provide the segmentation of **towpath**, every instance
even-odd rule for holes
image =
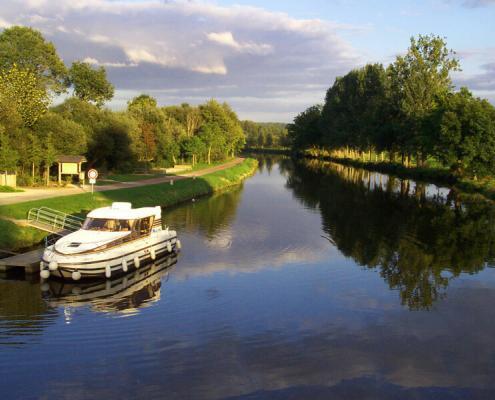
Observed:
[[[192,178],[194,176],[198,177],[204,175],[229,168],[242,162],[244,158],[237,158],[226,163],[197,171],[193,171],[176,175],[152,178],[133,182],[122,182],[110,185],[97,186],[93,187],[95,192],[107,191],[120,189],[151,185],[184,179]],[[0,193],[0,205],[13,204],[27,201],[78,194],[89,192],[91,190],[89,184],[83,188],[79,187],[65,188],[23,188],[24,192],[6,193]]]

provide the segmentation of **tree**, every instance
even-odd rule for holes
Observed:
[[[0,126],[0,170],[3,171],[15,170],[19,157],[19,155],[16,150],[12,148],[12,144],[4,130],[4,128]]]
[[[207,155],[208,163],[211,163],[212,158],[219,159],[223,159],[227,155],[236,151],[245,143],[245,137],[243,133],[242,128],[235,114],[227,104],[219,104],[216,100],[212,99],[199,107],[202,116],[203,124],[200,130],[200,136],[205,143],[207,148]]]
[[[136,149],[133,145],[133,134],[139,135],[139,130],[136,125],[136,121],[124,113],[109,113],[104,113],[104,117],[94,134],[94,140],[90,143],[88,151],[88,159],[94,165],[105,169],[123,172],[127,172],[131,170],[135,167],[137,159],[136,154]]]
[[[15,105],[15,109],[22,121],[22,125],[26,127],[31,127],[47,110],[49,102],[49,97],[44,87],[40,84],[39,79],[32,71],[25,69],[21,69],[15,64],[7,69],[0,70],[0,96],[3,100],[2,103],[7,102]]]
[[[104,68],[93,69],[90,64],[83,62],[74,62],[69,70],[68,83],[74,87],[74,94],[79,98],[85,101],[93,102],[100,108],[105,102],[112,99],[114,92],[114,87],[107,79],[106,72]]]
[[[43,150],[39,138],[31,132],[28,135],[29,147],[27,157],[28,161],[31,163],[32,169],[32,177],[34,183],[36,169],[39,167],[43,159]]]
[[[191,161],[193,166],[197,163],[198,157],[205,152],[205,145],[203,141],[197,136],[193,136],[191,137],[187,137],[182,141],[181,146],[183,150],[187,156],[191,157]]]
[[[431,35],[419,35],[418,38],[411,37],[409,50],[405,56],[397,56],[396,60],[390,67],[388,72],[392,83],[392,87],[397,96],[398,106],[407,122],[407,135],[406,144],[408,152],[417,152],[420,166],[432,148],[432,137],[423,127],[424,122],[437,107],[442,98],[446,96],[452,88],[450,72],[460,69],[458,61],[451,50],[447,49],[445,40],[439,36]]]
[[[322,111],[322,105],[315,105],[310,107],[295,117],[293,123],[288,125],[288,135],[292,145],[292,148],[296,150],[303,150],[308,147],[317,145],[321,142],[320,119]]]
[[[29,27],[16,26],[4,29],[0,36],[0,70],[11,70],[16,64],[19,69],[31,71],[39,80],[41,86],[58,94],[65,91],[66,85],[67,70],[63,62],[57,54],[55,47],[52,43],[45,40],[40,32]]]
[[[69,119],[65,119],[59,114],[52,112],[47,112],[32,128],[41,140],[45,140],[50,133],[56,140],[53,144],[58,154],[75,155],[85,154],[87,150],[87,142],[86,133],[83,127],[79,124]]]
[[[43,154],[43,161],[45,166],[46,182],[46,186],[50,185],[49,184],[50,172],[50,168],[56,160],[57,152],[53,140],[53,136],[51,132],[49,132],[45,140],[45,146]]]
[[[163,132],[165,120],[165,116],[162,110],[157,107],[156,99],[148,95],[144,94],[132,99],[128,104],[128,112],[136,121],[140,131],[138,147],[137,146],[138,156],[140,161],[151,161],[156,158],[157,142],[158,138]]]
[[[220,147],[224,143],[224,139],[222,133],[222,131],[218,123],[212,121],[202,126],[200,133],[201,140],[205,143],[207,155],[207,163],[211,165],[211,158],[212,148],[216,147]]]
[[[467,171],[471,176],[484,175],[495,172],[495,108],[485,100],[474,98],[466,88],[462,88],[459,92],[448,96],[444,101],[443,108],[439,114],[438,123],[435,130],[438,136],[436,142],[436,156],[444,163],[450,167],[454,174],[462,175]]]

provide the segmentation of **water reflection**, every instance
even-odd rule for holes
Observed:
[[[449,282],[462,273],[476,273],[485,267],[494,265],[495,243],[495,208],[492,203],[480,201],[461,201],[453,190],[405,180],[337,164],[311,160],[292,169],[287,185],[305,205],[320,209],[327,239],[345,255],[351,257],[360,265],[378,269],[380,274],[388,283],[390,288],[399,290],[402,303],[413,309],[429,308],[438,299],[444,296]]]
[[[48,280],[42,284],[43,298],[50,307],[68,306],[72,308],[84,306],[90,306],[93,311],[107,313],[135,314],[141,309],[149,306],[160,299],[162,286],[166,283],[171,267],[177,263],[177,254],[172,254],[143,266],[133,272],[120,277],[103,281],[99,280],[91,282],[79,282],[75,283],[58,280]]]
[[[10,341],[25,342],[23,346],[0,345],[0,390],[2,400],[31,398],[110,399],[280,399],[495,399],[495,270],[485,267],[492,265],[493,212],[489,204],[463,201],[447,190],[329,165],[298,165],[285,158],[264,158],[263,171],[245,182],[242,187],[164,211],[165,222],[178,230],[184,247],[177,264],[123,285],[123,281],[72,286],[52,284],[41,292],[39,285],[19,290],[12,286],[5,302],[0,291],[2,323],[18,322],[22,313],[27,331],[37,330],[36,340],[27,340],[22,330],[11,331]],[[32,297],[30,306],[22,304],[23,296]],[[46,323],[35,322],[41,315]],[[398,300],[400,292],[405,306]]]
[[[45,304],[41,299],[41,292],[39,283],[21,280],[0,280],[0,346],[5,345],[19,346],[24,344],[31,340],[34,340],[43,333],[43,329],[52,324],[58,315],[58,313]]]

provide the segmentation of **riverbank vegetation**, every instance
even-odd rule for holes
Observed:
[[[279,149],[288,148],[290,144],[288,136],[287,124],[283,123],[262,123],[245,120],[246,121],[241,121],[241,125],[246,136],[246,147],[249,149]]]
[[[129,100],[126,110],[116,112],[104,107],[104,103],[112,99],[114,92],[113,86],[107,79],[105,68],[80,61],[73,62],[71,66],[66,66],[57,53],[55,46],[44,38],[40,32],[27,27],[15,26],[3,30],[0,35],[0,170],[15,171],[19,185],[41,184],[47,181],[46,177],[56,160],[57,155],[84,155],[88,161],[87,166],[117,172],[128,172],[138,169],[170,166],[180,161],[195,164],[199,162],[210,163],[234,156],[244,146],[245,138],[241,124],[236,114],[227,103],[220,103],[213,99],[197,106],[186,104],[160,107],[155,99],[145,93]],[[61,104],[53,105],[53,98],[64,93],[67,97]]]
[[[145,186],[82,194],[52,198],[0,206],[0,213],[4,218],[21,220],[26,218],[29,209],[43,206],[59,210],[66,213],[84,216],[92,209],[109,205],[115,201],[132,202],[133,207],[153,206],[158,205],[168,207],[195,198],[216,192],[238,184],[248,176],[255,172],[257,165],[257,160],[247,158],[235,166],[193,179],[184,179],[175,181],[173,185],[169,183],[164,183]],[[10,220],[0,218],[0,248],[17,249],[35,244],[41,240],[46,234],[31,228],[19,226]]]
[[[297,116],[288,127],[292,150],[312,156],[354,160],[361,163],[390,164],[406,168],[414,167],[425,175],[429,169],[432,175],[443,175],[451,180],[477,180],[495,175],[495,109],[488,101],[475,97],[466,87],[454,92],[450,73],[461,69],[453,51],[448,50],[444,39],[433,35],[421,36],[411,39],[410,46],[405,55],[397,57],[394,63],[387,66],[380,64],[369,64],[337,78],[327,92],[324,105],[313,105]]]

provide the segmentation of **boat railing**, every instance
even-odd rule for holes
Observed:
[[[27,219],[29,225],[47,231],[51,233],[62,234],[75,231],[81,228],[85,219],[46,207],[40,207],[38,208],[33,208],[29,210]]]

